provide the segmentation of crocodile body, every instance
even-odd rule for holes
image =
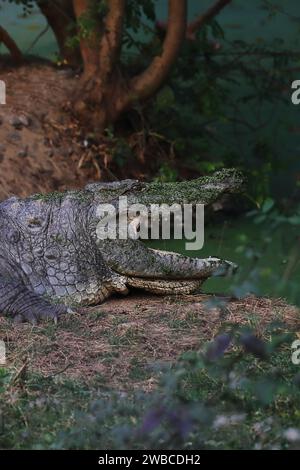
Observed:
[[[231,170],[225,170],[212,176],[181,183],[142,183],[132,180],[127,180],[115,183],[94,183],[79,191],[69,191],[47,195],[36,195],[23,199],[13,197],[0,204],[0,312],[12,316],[17,321],[29,320],[35,323],[38,318],[49,317],[56,318],[74,307],[98,304],[115,292],[127,294],[129,287],[135,287],[162,294],[171,293],[189,293],[195,291],[209,276],[227,274],[234,269],[233,263],[216,258],[200,259],[148,248],[142,241],[135,239],[119,240],[102,240],[97,237],[97,209],[100,204],[113,204],[118,211],[119,197],[126,195],[129,204],[141,203],[147,206],[151,204],[173,203],[210,204],[225,192],[237,192],[241,187],[242,179],[238,172]]]

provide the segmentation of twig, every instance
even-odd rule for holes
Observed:
[[[194,39],[195,35],[196,32],[202,28],[204,24],[205,24],[211,20],[217,15],[219,14],[222,9],[230,3],[231,3],[231,0],[219,0],[204,13],[197,18],[188,25],[186,35],[188,39]]]
[[[66,371],[72,364],[68,363],[70,364],[68,364],[62,369],[58,371],[53,373],[54,374],[50,374],[44,377],[47,379],[55,376],[56,376]]]
[[[10,385],[14,384],[22,375],[26,369],[28,364],[29,360],[27,357],[24,362],[15,375],[12,379]]]
[[[47,24],[45,28],[41,31],[31,44],[25,52],[25,54],[29,54],[27,53],[33,48],[43,35],[47,32],[49,28],[49,24]]]

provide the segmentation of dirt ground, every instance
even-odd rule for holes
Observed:
[[[44,323],[34,327],[28,324],[14,325],[9,319],[0,317],[0,338],[7,343],[7,360],[17,375],[25,369],[40,373],[44,376],[52,376],[67,377],[87,382],[97,380],[102,387],[124,389],[135,387],[148,390],[156,385],[157,376],[153,371],[153,365],[159,363],[169,363],[175,360],[185,351],[202,349],[204,343],[211,340],[229,324],[249,325],[259,336],[268,337],[267,326],[274,322],[283,322],[287,331],[295,331],[299,325],[299,310],[280,300],[250,297],[240,300],[226,302],[225,307],[211,307],[206,303],[212,298],[202,295],[161,297],[136,293],[124,298],[112,298],[100,306],[86,309],[82,313],[65,316],[56,326],[52,323]]]
[[[99,179],[101,157],[98,161],[96,169],[93,161],[89,158],[88,151],[83,144],[85,137],[75,122],[64,109],[68,104],[68,100],[79,76],[70,70],[59,69],[53,66],[42,63],[26,65],[15,68],[0,63],[0,79],[6,83],[6,105],[0,105],[0,201],[11,195],[26,196],[33,193],[81,187],[88,181]]]
[[[156,173],[164,158],[168,158],[168,150],[162,143],[152,136],[145,137],[139,126],[135,127],[133,117],[127,116],[128,122],[124,124],[124,129],[118,129],[119,135],[124,135],[130,153],[121,164],[113,156],[116,143],[112,136],[105,137],[96,145],[70,113],[70,103],[80,76],[73,70],[60,68],[44,62],[33,61],[18,67],[11,66],[0,59],[0,79],[6,83],[6,105],[0,105],[0,201],[12,195],[25,196],[38,192],[48,192],[83,187],[87,182],[99,180],[111,180],[130,178],[145,179]],[[194,173],[182,167],[181,172],[184,177],[195,177]],[[129,124],[130,132],[126,129]]]

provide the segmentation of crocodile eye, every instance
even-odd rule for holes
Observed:
[[[39,231],[42,226],[42,220],[37,217],[31,217],[27,219],[27,224],[28,228],[32,230],[33,231]]]

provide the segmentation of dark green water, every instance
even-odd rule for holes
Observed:
[[[269,22],[265,22],[266,15],[261,8],[261,0],[252,0],[251,2],[243,0],[235,0],[232,4],[226,7],[218,16],[218,20],[228,36],[229,39],[249,39],[258,41],[262,38],[267,38],[284,37],[286,41],[294,46],[299,42],[298,25],[297,21],[291,22],[286,14],[280,14]],[[26,51],[35,38],[46,27],[46,21],[37,8],[34,8],[31,14],[24,18],[22,6],[1,1],[0,4],[0,21],[17,42],[22,51]],[[48,31],[38,42],[31,52],[44,57],[54,58],[57,52],[57,46],[53,35],[49,29]],[[212,0],[192,0],[188,2],[189,8],[189,19],[193,18],[212,4]],[[299,4],[298,0],[286,0],[282,1],[278,0],[276,3],[284,6],[285,10],[293,15],[297,16],[299,8]],[[167,16],[167,0],[158,0],[156,3],[157,19],[165,19]]]
[[[300,305],[300,259],[297,247],[298,229],[289,227],[282,227],[271,233],[268,226],[257,225],[247,218],[241,218],[237,220],[230,220],[216,225],[208,226],[205,231],[205,240],[203,249],[198,251],[185,251],[185,240],[175,240],[167,241],[161,240],[148,242],[149,246],[192,256],[202,257],[215,256],[236,262],[239,266],[239,272],[232,278],[213,278],[208,280],[203,287],[204,292],[223,293],[227,294],[231,292],[241,295],[251,292],[261,295],[285,298],[291,302]]]

